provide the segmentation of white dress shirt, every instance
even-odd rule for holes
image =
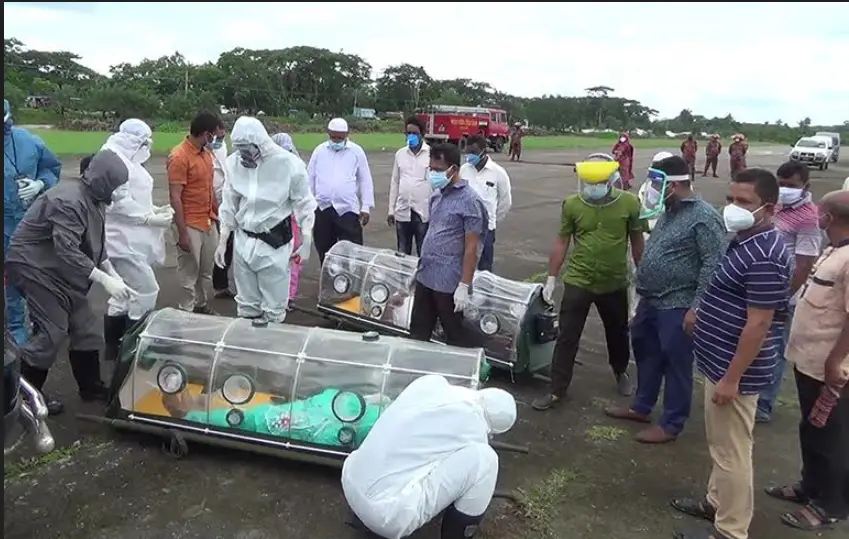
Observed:
[[[474,188],[482,200],[489,215],[489,230],[496,230],[496,224],[504,219],[508,213],[512,204],[511,184],[510,179],[505,169],[496,163],[488,156],[487,161],[483,168],[479,170],[469,163],[462,165],[460,172],[461,179]]]
[[[228,150],[226,141],[223,141],[221,147],[214,150],[210,148],[210,150],[213,156],[213,187],[216,203],[220,206],[222,202],[222,195],[223,189],[226,179],[225,163],[228,156]]]
[[[369,213],[374,206],[373,182],[367,157],[362,148],[351,140],[347,140],[344,150],[335,151],[329,146],[329,142],[322,143],[313,151],[307,168],[311,190],[317,201],[320,211],[332,206],[340,216],[349,212],[358,213]]]
[[[396,152],[390,181],[389,204],[388,215],[401,222],[410,222],[412,210],[421,217],[422,222],[427,222],[432,188],[427,177],[430,157],[430,146],[424,143],[418,153],[414,153],[407,145]]]

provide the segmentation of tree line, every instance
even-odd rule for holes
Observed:
[[[525,121],[539,133],[580,132],[587,129],[642,130],[661,135],[667,131],[730,134],[743,131],[750,139],[788,142],[816,130],[839,131],[849,140],[849,119],[838,126],[813,126],[809,117],[793,123],[780,120],[761,123],[743,123],[731,116],[708,118],[685,108],[675,118],[657,119],[658,111],[637,100],[616,96],[613,88],[601,85],[588,87],[582,96],[546,95],[530,98],[509,95],[484,82],[467,79],[438,80],[430,76],[424,68],[408,64],[390,66],[373,79],[371,65],[359,55],[303,46],[274,50],[254,50],[238,48],[222,53],[216,62],[191,64],[178,52],[168,56],[112,66],[108,77],[79,64],[80,56],[68,51],[40,51],[28,48],[16,38],[4,38],[4,96],[17,108],[28,106],[51,110],[62,123],[86,117],[108,122],[131,117],[160,120],[184,121],[200,110],[227,110],[233,113],[287,117],[294,123],[307,123],[338,115],[351,116],[355,108],[375,109],[379,113],[409,113],[436,104],[498,107],[507,111],[511,121]]]

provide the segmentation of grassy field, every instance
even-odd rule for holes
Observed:
[[[77,132],[48,129],[33,129],[39,135],[53,152],[60,156],[75,156],[91,154],[98,150],[110,134],[106,132]],[[612,147],[615,139],[577,136],[547,136],[545,137],[526,137],[524,144],[525,149],[592,149]],[[404,142],[403,136],[399,134],[376,133],[354,134],[350,137],[367,151],[393,151],[402,146]],[[154,133],[154,154],[165,154],[182,140],[185,135],[176,133]],[[326,135],[320,133],[296,134],[292,135],[299,150],[308,152],[326,139]],[[678,145],[676,139],[637,139],[633,142],[637,148],[662,148]]]

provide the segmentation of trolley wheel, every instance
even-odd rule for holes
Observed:
[[[183,436],[179,431],[171,430],[170,435],[167,441],[163,442],[162,449],[165,454],[176,459],[181,459],[186,456],[189,452],[188,444]]]

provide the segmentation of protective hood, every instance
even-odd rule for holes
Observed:
[[[277,133],[271,137],[273,141],[279,146],[293,154],[299,156],[299,153],[295,146],[292,137],[287,133]]]
[[[152,131],[146,123],[138,119],[128,119],[119,125],[119,131],[110,136],[102,148],[111,150],[124,156],[127,160],[137,163],[144,163],[149,157],[149,150],[152,143]],[[144,147],[148,151],[143,151]]]
[[[623,143],[627,143],[630,142],[630,134],[627,132],[622,132],[621,134],[620,132],[620,137],[619,141]],[[625,139],[624,141],[620,140],[624,138]]]
[[[260,151],[260,155],[264,157],[275,153],[280,149],[271,138],[263,125],[258,119],[252,117],[244,116],[236,120],[230,136],[234,149],[238,149],[238,147],[250,144],[257,146]]]
[[[129,170],[119,155],[113,151],[107,149],[99,152],[93,157],[88,167],[82,176],[81,181],[96,202],[103,203],[111,203],[112,192],[118,187],[126,183],[129,178]]]
[[[474,393],[477,399],[484,412],[491,434],[501,434],[510,430],[516,421],[517,413],[517,409],[515,400],[507,391],[497,388],[486,388]]]

